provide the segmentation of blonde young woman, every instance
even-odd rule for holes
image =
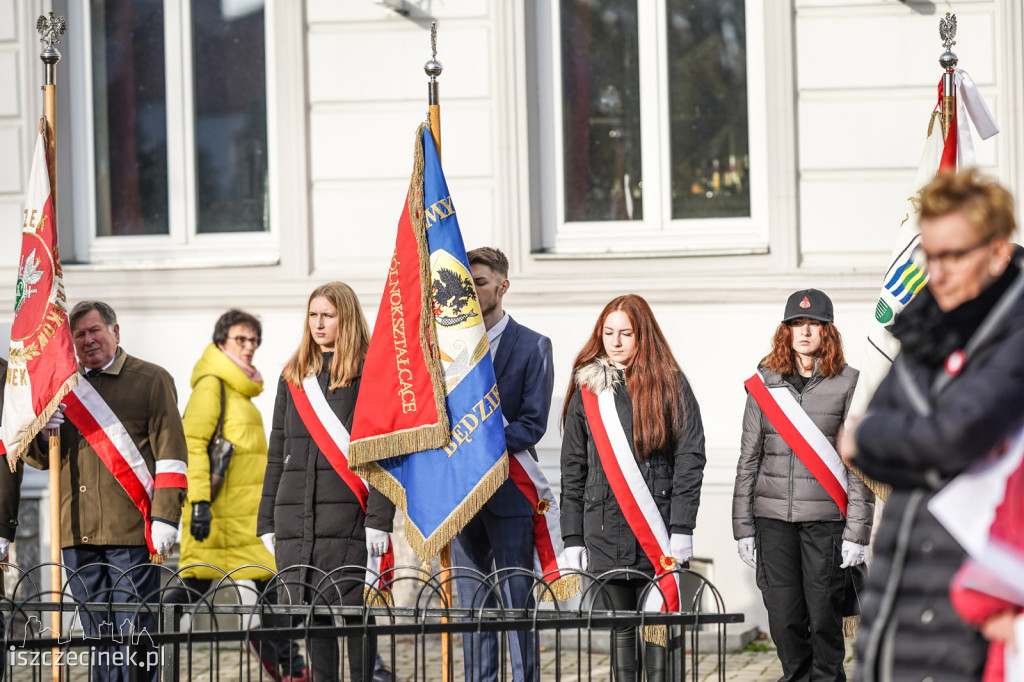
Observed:
[[[393,504],[375,489],[370,490],[365,513],[359,500],[318,446],[296,402],[297,391],[319,391],[326,406],[347,430],[351,428],[363,363],[369,344],[369,330],[354,291],[345,283],[333,282],[319,286],[309,296],[300,344],[279,379],[262,500],[256,529],[275,556],[282,583],[281,590],[291,604],[362,605],[363,570],[335,571],[342,566],[365,567],[368,553],[375,557],[386,551],[395,509]],[[339,679],[339,654],[336,639],[316,638],[307,643],[309,662],[316,682],[328,682]],[[364,682],[372,677],[376,651],[376,638],[349,637],[348,654],[352,682]],[[332,625],[330,616],[314,616],[313,625]]]

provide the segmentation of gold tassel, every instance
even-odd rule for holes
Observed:
[[[545,587],[543,584],[537,585],[536,590],[536,596],[543,602],[566,601],[580,593],[580,582],[578,573],[559,578]]]
[[[857,635],[859,628],[860,616],[849,616],[843,618],[843,636],[846,638],[854,637]]]
[[[654,644],[663,647],[667,647],[667,626],[663,625],[643,626],[643,638],[646,643]]]
[[[371,607],[378,606],[376,607],[394,606],[393,597],[389,590],[375,589],[369,586],[365,586],[363,592],[363,602],[365,606]]]

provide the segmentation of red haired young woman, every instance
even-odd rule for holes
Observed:
[[[840,334],[833,323],[832,301],[823,292],[813,289],[794,292],[787,302],[784,318],[774,334],[771,353],[759,363],[758,374],[749,381],[733,504],[733,527],[742,560],[756,570],[756,580],[768,612],[770,629],[783,669],[782,680],[815,679],[845,680],[842,608],[846,577],[844,568],[862,563],[871,532],[874,496],[856,475],[848,475],[835,451],[837,434],[846,416],[859,372],[845,364]],[[825,466],[813,466],[816,476],[804,462],[815,463],[814,456]],[[813,446],[813,454],[802,447],[800,439]]]
[[[636,295],[625,295],[612,300],[600,314],[588,342],[576,358],[562,413],[564,433],[561,455],[561,522],[567,561],[572,567],[597,574],[629,568],[652,577],[676,563],[685,567],[693,554],[692,543],[705,462],[704,434],[698,404],[646,300]],[[606,583],[601,594],[608,609],[636,612],[650,580],[624,573]],[[637,678],[637,644],[635,627],[615,629],[615,682],[631,682]],[[645,656],[648,680],[662,680],[664,673],[664,647],[648,644]],[[633,486],[611,483],[605,468],[616,455],[624,456],[613,465],[633,476]],[[639,530],[659,534],[660,551],[653,554],[637,540],[637,523],[649,525]],[[629,514],[630,498],[649,507],[651,514]]]

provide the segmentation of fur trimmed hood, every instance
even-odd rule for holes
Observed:
[[[574,375],[575,384],[579,387],[585,386],[596,395],[601,391],[623,383],[623,378],[606,357],[596,357],[577,369]]]

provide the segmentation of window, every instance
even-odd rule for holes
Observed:
[[[546,93],[542,77],[540,105],[542,127],[547,124],[551,145],[539,145],[550,156],[541,162],[541,183],[548,185],[543,221],[541,249],[561,253],[763,252],[767,248],[763,63],[762,3],[730,0],[552,0],[550,14],[538,13],[539,35],[548,35],[552,42],[549,86]]]
[[[78,259],[94,262],[137,260],[142,263],[273,262],[277,259],[276,237],[270,219],[267,46],[264,0],[91,0],[85,10],[88,48],[86,126],[92,185],[87,192],[92,223],[86,249],[76,249]]]

